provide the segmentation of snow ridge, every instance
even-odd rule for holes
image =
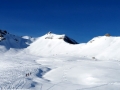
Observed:
[[[28,51],[27,52],[31,53],[31,54],[39,56],[40,55],[63,55],[63,54],[76,56],[78,55],[82,57],[92,58],[94,57],[96,59],[100,59],[113,60],[111,59],[119,60],[120,58],[119,54],[120,52],[119,46],[120,44],[120,37],[106,36],[102,36],[96,37],[91,40],[87,43],[81,43],[79,44],[74,40],[70,38],[64,34],[60,35],[52,33],[53,32],[48,32],[48,33],[36,39],[31,37],[27,36],[20,37],[15,35],[10,34],[6,31],[4,30],[0,30],[0,52],[3,52],[9,50],[11,48],[17,49],[21,49],[26,48],[24,49]]]
[[[0,51],[5,51],[10,49],[11,48],[21,49],[24,48],[28,47],[35,39],[30,37],[29,38],[21,37],[8,33],[6,30],[0,30]],[[27,36],[26,35],[26,37],[27,37]]]
[[[61,39],[68,43],[73,44],[78,44],[76,41],[63,34],[64,35],[59,35],[49,32],[45,35],[44,34],[45,39]]]

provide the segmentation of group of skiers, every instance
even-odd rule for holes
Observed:
[[[26,77],[31,75],[31,71],[30,73],[28,73],[27,72]]]

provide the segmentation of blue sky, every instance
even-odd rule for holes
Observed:
[[[10,32],[11,33],[21,36],[22,35],[27,35],[35,37],[38,37],[45,34],[49,31],[52,31],[53,33],[60,34],[65,34],[70,37],[74,39],[80,43],[82,42],[86,42],[93,38],[93,37],[100,36],[105,35],[103,34],[109,33],[114,36],[119,36],[120,28],[120,0],[0,0],[0,29],[6,30]]]

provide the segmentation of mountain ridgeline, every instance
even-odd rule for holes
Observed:
[[[9,50],[11,48],[20,49],[25,48],[29,46],[30,42],[32,43],[32,39],[34,42],[33,38],[29,37],[29,39],[27,38],[22,37],[11,34],[5,30],[0,30],[0,51]],[[27,35],[27,37],[28,37],[28,36]]]
[[[79,43],[74,40],[65,35],[60,35],[54,34],[50,32],[49,32],[45,35],[45,39],[61,39],[70,44],[77,44]]]
[[[63,34],[64,35],[60,35],[56,34],[50,32],[40,37],[36,38],[34,38],[27,36],[20,37],[15,35],[11,34],[4,30],[0,30],[0,51],[6,51],[10,49],[10,48],[17,49],[23,49],[27,52],[33,55],[42,56],[60,55],[73,56],[77,56],[94,59],[109,60],[116,60],[120,59],[120,54],[119,56],[120,50],[119,46],[120,44],[120,38],[119,36],[117,37],[110,36],[110,34],[105,34],[105,36],[99,36],[92,39],[86,43],[81,43],[79,44],[74,40]]]

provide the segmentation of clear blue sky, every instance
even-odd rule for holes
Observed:
[[[120,35],[120,0],[0,0],[0,29],[4,29],[10,32],[11,33],[21,36],[22,35],[27,35],[37,37],[43,35],[49,31],[52,31],[53,33],[60,34],[65,34],[70,37],[81,43],[82,42],[86,42],[92,38],[96,36],[100,36],[109,33],[114,36],[116,36]]]

